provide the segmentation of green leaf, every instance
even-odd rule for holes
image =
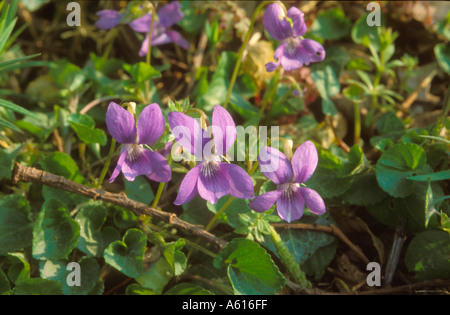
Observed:
[[[447,13],[446,17],[439,22],[437,26],[437,32],[441,35],[447,40],[449,41],[450,39],[450,12],[448,13]]]
[[[302,264],[310,258],[321,248],[335,243],[336,238],[333,236],[323,232],[295,229],[284,229],[277,232],[289,250],[294,256],[296,260],[299,264]],[[327,213],[319,217],[308,215],[304,215],[302,218],[302,222],[309,222],[312,224],[319,224],[328,226],[335,221]],[[266,247],[274,253],[278,253],[272,241],[270,236],[266,236],[264,244]]]
[[[440,214],[436,211],[435,206],[435,199],[432,188],[431,182],[429,180],[427,187],[427,189],[425,199],[425,227],[428,227],[431,217],[435,214]]]
[[[333,116],[337,114],[337,110],[333,102],[330,98],[334,96],[340,92],[340,85],[335,73],[331,66],[327,66],[323,69],[317,69],[311,72],[312,79],[313,79],[321,97],[322,97],[322,110],[324,114]]]
[[[135,279],[143,288],[149,289],[156,294],[161,294],[166,286],[173,277],[173,269],[165,258],[161,257],[139,276]]]
[[[415,273],[418,281],[424,281],[438,278],[441,279],[450,279],[450,236],[447,232],[441,231],[424,231],[413,238],[407,248],[405,255],[405,264],[408,270]]]
[[[90,116],[77,113],[73,113],[68,118],[68,122],[79,138],[82,141],[88,144],[98,143],[103,146],[107,144],[107,139],[106,135],[104,131],[100,129],[94,128],[95,124],[94,120]]]
[[[88,184],[87,180],[82,176],[76,163],[69,155],[59,152],[54,152],[43,159],[41,163],[43,170],[54,174],[62,176],[70,180],[84,185]],[[43,186],[43,195],[45,200],[57,199],[65,204],[70,208],[88,199],[77,194],[67,192],[53,187]]]
[[[30,276],[30,264],[26,261],[23,253],[9,253],[6,257],[10,264],[10,266],[7,272],[8,277],[12,283],[19,283],[22,281],[27,280]]]
[[[210,112],[216,104],[223,104],[227,95],[229,84],[237,58],[237,54],[233,52],[228,52],[224,51],[220,56],[218,64],[213,74],[206,93],[200,95],[197,101],[200,108],[208,112]],[[248,87],[244,84],[242,84],[243,81],[238,78],[230,96],[230,104],[235,111],[244,118],[249,119],[253,117],[258,113],[258,109],[245,99],[243,95],[246,94],[239,88],[243,86]]]
[[[59,60],[50,66],[49,74],[56,84],[61,88],[60,93],[61,96],[67,96],[77,90],[82,88],[86,79],[86,73],[80,69],[77,65],[65,60]]]
[[[13,290],[13,295],[62,295],[64,294],[62,290],[61,284],[57,281],[39,278],[29,278],[16,284]]]
[[[0,126],[2,126],[10,129],[16,132],[22,132],[21,130],[12,123],[9,121],[2,118],[0,118]]]
[[[0,199],[0,255],[5,255],[9,252],[14,252],[31,245],[32,237],[32,223],[30,215],[30,206],[28,201],[25,197],[15,194],[4,196]]]
[[[250,295],[269,295],[278,293],[282,289],[285,284],[285,279],[267,252],[256,243],[250,240],[235,238],[218,254],[214,260],[214,266],[217,268],[227,267],[227,271],[229,279],[233,287],[235,294]]]
[[[130,210],[117,206],[111,206],[111,205],[107,208],[112,209],[113,213],[113,221],[115,226],[120,229],[126,230],[138,226],[138,217]]]
[[[398,141],[405,133],[406,129],[401,119],[396,116],[395,112],[389,111],[377,117],[376,122],[376,128],[379,134],[378,136],[373,136],[370,140],[371,145],[377,148],[383,148],[386,141],[390,141],[390,143]]]
[[[336,7],[320,12],[319,15],[315,18],[311,28],[311,33],[315,36],[325,40],[334,40],[339,39],[346,36],[350,32],[351,28],[351,23],[350,19],[346,17],[344,11],[340,7]]]
[[[130,73],[134,81],[138,84],[144,83],[145,81],[160,77],[161,73],[155,69],[150,65],[144,62],[139,62],[133,65],[124,64],[123,67],[126,71]]]
[[[77,246],[78,249],[87,254],[96,257],[102,257],[105,249],[108,245],[114,241],[120,240],[120,235],[117,230],[110,226],[104,226],[108,215],[108,211],[105,207],[98,205],[88,205],[81,208],[75,218],[80,227],[80,234]]]
[[[444,71],[448,74],[450,74],[450,45],[447,43],[440,43],[436,45],[435,44],[434,51],[435,55],[438,62],[438,63]]]
[[[49,137],[53,130],[57,127],[57,123],[53,113],[45,113],[35,112],[34,117],[26,116],[24,119],[16,121],[16,125],[23,130],[28,132],[32,135],[36,136],[42,143]]]
[[[11,66],[15,64],[38,56],[42,54],[38,53],[37,54],[33,54],[33,55],[16,58],[9,60],[1,62],[0,63],[0,73],[4,72],[4,67],[9,66]],[[21,66],[19,65],[16,67],[18,68]],[[12,69],[17,69],[15,68],[9,68]]]
[[[131,199],[145,204],[149,204],[154,199],[154,195],[151,186],[146,177],[142,176],[137,176],[134,181],[130,181],[124,180],[125,188],[125,193],[129,199]]]
[[[450,179],[450,170],[444,170],[446,171],[442,171],[428,174],[421,175],[417,175],[408,177],[409,180],[422,181],[435,181],[446,180]]]
[[[368,13],[361,16],[355,23],[352,28],[351,32],[351,36],[354,42],[358,44],[361,44],[367,47],[371,44],[377,49],[381,48],[380,47],[380,41],[377,29],[380,27],[376,26],[369,26],[367,22],[367,16],[371,13]],[[380,11],[381,19],[381,26],[386,25],[386,19],[384,14]]]
[[[0,295],[8,295],[10,292],[11,287],[8,278],[4,272],[0,269]]]
[[[60,283],[64,294],[67,295],[87,295],[93,290],[99,280],[100,272],[100,267],[94,258],[84,257],[79,261],[80,269],[79,267],[80,275],[80,286],[75,285],[70,287],[67,283],[68,278],[74,270],[70,268],[67,269],[69,262],[68,260],[51,260],[41,261],[39,265],[40,276],[44,279],[54,280]]]
[[[343,160],[342,166],[341,173],[343,176],[354,175],[361,172],[365,167],[366,161],[365,156],[363,152],[361,147],[359,145],[355,145],[350,148],[349,154],[348,152],[347,156],[347,160]]]
[[[116,241],[112,243],[105,249],[104,254],[105,262],[129,277],[135,278],[141,276],[143,269],[143,261],[147,240],[145,234],[140,230],[132,228],[128,230],[121,241]]]
[[[251,211],[248,205],[249,204],[249,200],[235,198],[227,207],[225,211],[222,215],[222,218],[226,220],[226,221],[231,227],[236,228],[242,227],[243,224],[239,218],[240,214],[250,213]],[[224,205],[228,200],[227,196],[224,198],[220,198],[216,204],[213,204],[209,202],[206,203],[208,209],[214,213],[217,213]]]
[[[182,6],[182,12],[184,13],[184,17],[177,23],[182,29],[191,34],[196,35],[200,35],[200,34],[204,28],[205,23],[207,19],[208,14],[202,10],[198,10],[197,6],[191,1],[179,1]]]
[[[15,104],[11,102],[6,100],[0,99],[0,106],[11,110],[23,115],[31,117],[35,119],[39,120],[38,116],[22,107]]]
[[[214,20],[212,24],[209,23],[209,21],[206,21],[205,26],[205,32],[208,39],[208,41],[212,50],[217,45],[219,38],[219,25],[218,20]]]
[[[62,203],[57,200],[52,199],[44,202],[34,224],[33,231],[33,235],[32,252],[33,258],[40,260],[49,260],[66,259],[71,252],[76,247],[80,233],[80,228],[77,222],[72,219],[69,212]]]
[[[140,285],[136,283],[133,283],[126,288],[126,295],[153,295],[155,294],[152,289],[145,288]]]
[[[347,191],[342,195],[344,201],[350,204],[362,206],[374,205],[380,202],[387,197],[387,193],[382,190],[378,184],[375,172],[360,174],[355,176],[351,185]]]
[[[336,197],[344,193],[350,186],[354,177],[344,171],[352,168],[350,165],[356,161],[351,162],[344,168],[343,162],[336,156],[325,150],[319,150],[319,160],[318,165],[314,173],[305,185],[315,190],[325,199]],[[354,170],[358,168],[357,164],[354,164]]]
[[[24,144],[15,144],[15,145],[7,149],[0,149],[0,165],[2,166],[0,169],[0,179],[6,178],[7,179],[11,179],[12,171],[14,165],[15,159],[20,152],[21,150],[24,146]]]
[[[185,255],[182,251],[185,244],[185,239],[178,239],[177,241],[170,243],[166,244],[166,248],[164,250],[163,255],[169,264],[171,268],[174,275],[177,276],[181,275],[184,271],[187,265],[187,259]]]
[[[306,260],[302,265],[302,270],[308,275],[313,276],[316,281],[320,280],[324,274],[326,269],[330,264],[335,257],[338,243],[336,238],[331,244],[318,248],[311,257]]]
[[[212,292],[197,285],[189,283],[181,283],[176,285],[166,292],[165,291],[164,295],[214,295]]]
[[[427,198],[428,192],[426,183],[417,182],[412,192],[409,196],[402,198],[396,198],[389,196],[376,204],[367,206],[368,212],[376,218],[380,222],[395,230],[399,217],[403,217],[406,218],[405,231],[408,235],[424,231],[427,227],[427,219],[429,228],[437,228],[437,220],[430,220],[434,217],[427,218],[427,213],[428,207]],[[441,193],[439,187],[432,183],[433,195],[436,195],[436,199]]]
[[[394,145],[384,152],[376,164],[376,170],[377,180],[381,188],[392,196],[395,197],[405,197],[411,194],[414,188],[414,181],[407,180],[408,178],[418,172],[424,171],[426,167],[426,155],[423,149],[418,145],[410,143],[401,143]]]

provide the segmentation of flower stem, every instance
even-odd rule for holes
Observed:
[[[261,116],[263,115],[267,105],[270,99],[273,99],[273,97],[276,92],[279,81],[279,71],[276,71],[272,79],[272,83],[267,91],[264,95],[263,103],[260,109],[259,114]]]
[[[209,222],[205,229],[206,231],[210,231],[222,213],[227,209],[230,204],[234,201],[235,197],[231,196],[230,196],[223,206],[217,212]]]
[[[305,289],[309,289],[312,287],[310,282],[307,279],[305,273],[300,269],[300,265],[296,262],[295,258],[289,250],[283,241],[278,233],[273,226],[270,226],[269,234],[274,244],[278,254],[282,262],[288,270],[291,275],[296,283],[300,285]]]
[[[254,13],[252,17],[251,23],[245,37],[240,49],[238,56],[232,75],[230,83],[225,100],[223,106],[225,108],[227,108],[230,97],[239,71],[242,60],[243,55],[246,47],[250,38],[251,34],[253,30],[254,24],[258,15],[260,10],[268,3],[273,1],[264,1],[259,4]]]
[[[151,18],[150,29],[148,35],[148,48],[146,56],[146,63],[151,66],[151,62],[152,36],[153,31],[155,16],[155,10],[153,6],[154,5],[151,5],[151,9],[150,14],[151,12]],[[146,103],[150,103],[150,84],[149,80],[145,80],[145,99]]]
[[[361,132],[361,120],[359,108],[359,104],[358,103],[354,101],[354,143],[355,145],[359,145]]]
[[[213,217],[209,222],[205,229],[205,230],[209,232],[212,228],[220,216],[228,207],[233,201],[236,198],[232,196],[229,196],[228,200],[225,203]],[[187,260],[189,260],[193,253],[195,249],[193,246],[188,253],[186,257],[187,257]],[[200,239],[199,238],[194,242],[197,243],[198,243]]]
[[[105,163],[101,173],[99,177],[95,186],[95,188],[99,188],[102,184],[103,182],[110,165],[112,157],[114,153],[116,142],[116,141],[113,137],[112,139],[110,149]]]
[[[154,200],[151,207],[156,208],[159,201],[161,197],[166,183],[165,182],[161,182],[158,187],[156,195]],[[168,163],[169,167],[170,167],[172,160],[172,155],[169,155]]]

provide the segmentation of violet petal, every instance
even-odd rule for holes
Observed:
[[[319,62],[324,60],[326,54],[324,49],[322,45],[319,43],[313,40],[309,39],[305,39],[301,41],[301,45],[307,50],[310,55],[311,62]]]
[[[151,151],[141,148],[139,153],[130,154],[129,151],[127,157],[122,166],[122,172],[125,178],[129,181],[134,181],[135,178],[140,175],[146,175],[152,174],[153,170],[152,169],[152,165],[150,160],[150,156],[149,152]],[[131,160],[130,155],[134,156]]]
[[[101,10],[96,13],[96,14],[99,18],[99,19],[95,24],[98,28],[106,30],[110,29],[118,25],[120,22],[124,14],[120,14],[118,11],[114,10]]]
[[[203,148],[211,139],[206,131],[200,127],[199,123],[195,119],[184,114],[179,112],[170,112],[168,115],[168,119],[171,130],[177,142],[186,150],[201,159],[203,155]]]
[[[184,15],[182,11],[181,10],[181,6],[179,2],[178,1],[174,1],[170,3],[165,5],[158,10],[157,13],[159,20],[159,25],[168,28],[170,27],[182,19],[183,19]]]
[[[274,62],[270,62],[265,65],[267,71],[270,72],[274,71],[278,68],[281,63],[281,57],[283,56],[286,45],[287,44],[283,43],[275,50],[274,55],[274,59],[279,61]]]
[[[300,218],[303,214],[305,203],[299,191],[298,190],[291,193],[290,197],[284,196],[284,195],[279,198],[277,202],[277,210],[279,217],[288,222],[292,222],[292,221]]]
[[[111,176],[108,181],[111,183],[115,180],[120,173],[122,169],[122,167],[127,155],[127,151],[126,150],[122,150],[115,168]]]
[[[148,33],[150,29],[151,25],[151,22],[152,18],[151,14],[145,14],[145,15],[130,22],[129,25],[134,31],[141,33]]]
[[[175,205],[180,205],[188,202],[192,200],[196,195],[198,191],[197,186],[198,178],[201,171],[202,165],[200,164],[191,169],[185,176],[180,185],[179,191],[176,199],[174,202]]]
[[[220,168],[214,171],[208,173],[203,171],[204,163],[202,163],[202,170],[198,177],[199,179],[197,183],[198,192],[202,198],[209,201],[213,204],[216,204],[219,199],[224,196],[228,194],[230,187],[229,181],[226,175]]]
[[[303,66],[309,64],[311,59],[310,54],[301,44],[301,39],[291,39],[286,45],[283,56],[281,58],[281,64],[283,68],[287,71],[295,70]]]
[[[293,34],[292,28],[290,24],[286,19],[285,13],[283,9],[277,4],[273,3],[267,7],[264,14],[263,19],[264,26],[267,31],[274,39],[279,40],[283,40],[287,38],[292,36]]]
[[[136,127],[135,120],[132,114],[114,102],[110,102],[107,111],[105,119],[108,131],[111,135],[118,143],[125,144],[130,144],[135,143],[137,131]]]
[[[166,34],[170,39],[170,41],[187,50],[190,48],[190,45],[188,41],[182,37],[182,36],[179,32],[171,30],[167,30],[166,33]]]
[[[304,183],[311,177],[315,170],[317,166],[318,162],[318,156],[317,149],[311,141],[306,141],[296,149],[291,161],[294,174],[294,182],[299,183]]]
[[[279,185],[287,183],[291,181],[293,173],[291,163],[283,153],[276,149],[271,147],[263,147],[259,153],[258,160],[262,171],[266,177],[273,181],[275,184]]]
[[[270,209],[274,204],[281,196],[283,192],[279,190],[274,190],[276,191],[270,191],[256,197],[252,200],[250,201],[249,206],[251,209],[257,212],[264,212]]]
[[[306,33],[307,27],[304,19],[304,15],[302,11],[295,7],[291,7],[288,11],[287,13],[287,17],[292,19],[293,25],[293,29],[292,27],[293,32],[293,36],[296,37],[302,36]]]
[[[161,110],[157,103],[154,103],[145,107],[140,114],[137,124],[138,142],[140,144],[146,144],[150,145],[155,142],[161,137],[164,132],[165,128],[165,120]]]
[[[322,198],[315,190],[305,187],[300,187],[299,190],[302,196],[306,203],[306,205],[311,212],[317,215],[321,215],[325,213],[326,209],[325,203],[324,202]]]
[[[227,176],[229,183],[229,189],[228,194],[236,198],[243,199],[250,199],[254,197],[254,189],[253,182],[251,178],[244,169],[243,169],[238,165],[226,163],[220,163],[219,165],[223,173]]]
[[[158,152],[148,151],[147,149],[146,154],[149,159],[151,166],[151,170],[152,170],[150,174],[147,174],[147,177],[152,180],[158,182],[166,182],[170,181],[171,177],[171,169],[168,163],[164,157],[160,154]]]
[[[216,105],[214,108],[212,115],[212,130],[214,141],[218,155],[225,155],[227,151],[231,148],[236,140],[236,127],[232,117],[222,106]]]

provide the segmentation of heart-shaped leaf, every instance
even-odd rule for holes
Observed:
[[[146,235],[140,230],[132,228],[128,230],[121,241],[119,240],[112,243],[105,249],[104,254],[105,262],[112,266],[124,274],[130,277],[135,278],[140,276],[143,270],[143,261],[147,240]]]
[[[35,259],[43,260],[54,259],[67,259],[67,257],[76,246],[77,244],[80,232],[80,228],[77,222],[72,219],[68,210],[62,203],[54,199],[45,201],[40,211],[34,224],[33,231],[32,254]]]

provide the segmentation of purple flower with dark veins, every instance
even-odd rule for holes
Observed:
[[[318,156],[316,148],[312,142],[306,140],[295,152],[291,161],[281,152],[275,148],[267,147],[262,148],[258,157],[262,173],[279,187],[277,190],[267,192],[253,199],[249,205],[252,210],[259,212],[264,212],[268,210],[276,203],[278,215],[284,220],[288,222],[301,218],[305,204],[313,214],[322,215],[326,210],[325,203],[319,194],[314,190],[307,187],[303,184],[313,175],[318,163]]]
[[[174,203],[180,205],[188,202],[194,198],[197,193],[204,199],[209,201],[215,205],[221,196],[229,195],[241,199],[250,199],[254,197],[253,182],[249,175],[238,165],[222,162],[218,156],[224,155],[233,145],[236,140],[236,128],[233,120],[231,116],[223,107],[216,105],[213,111],[212,118],[212,128],[213,140],[210,136],[199,124],[195,119],[179,112],[170,112],[168,115],[169,125],[176,140],[183,148],[193,155],[199,160],[198,164],[189,171],[184,178],[181,183],[177,197]]]
[[[153,22],[152,43],[153,46],[161,45],[173,42],[174,43],[185,49],[189,49],[189,43],[183,38],[179,32],[173,30],[169,30],[169,28],[182,19],[184,15],[181,11],[181,6],[178,1],[174,1],[160,8],[157,13],[157,19]],[[147,14],[129,23],[130,27],[136,32],[145,33],[146,35],[139,52],[139,56],[146,56],[148,49],[148,42],[149,38],[148,34],[150,30],[152,17],[151,14]]]
[[[274,53],[274,58],[279,61],[266,63],[266,69],[269,73],[275,70],[281,65],[287,71],[298,69],[304,65],[308,65],[312,62],[319,62],[325,59],[325,50],[321,44],[311,39],[303,39],[303,35],[305,34],[307,29],[304,18],[304,14],[296,7],[292,7],[286,12],[284,8],[274,2],[266,8],[263,19],[265,28],[272,37],[280,42],[280,44]]]
[[[135,177],[143,174],[153,181],[162,182],[168,182],[171,178],[171,169],[164,157],[159,153],[144,148],[143,145],[146,144],[150,146],[160,138],[164,131],[165,127],[165,119],[158,104],[154,103],[145,107],[142,111],[136,123],[135,117],[133,115],[134,109],[129,112],[116,103],[111,102],[106,113],[106,124],[109,132],[116,141],[122,144],[121,152],[116,166],[108,182],[113,182],[121,171],[128,181],[134,181]]]

